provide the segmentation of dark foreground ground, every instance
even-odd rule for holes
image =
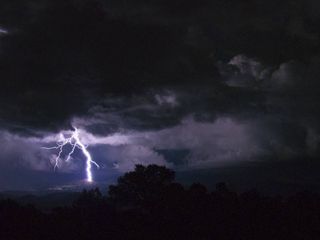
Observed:
[[[51,211],[42,211],[30,205],[23,204],[7,199],[0,200],[0,239],[8,240],[13,239],[116,239],[211,239],[235,240],[266,239],[292,240],[299,239],[310,240],[320,239],[320,195],[310,192],[301,192],[289,197],[274,196],[266,197],[253,190],[241,193],[230,191],[224,183],[218,183],[214,191],[210,192],[201,184],[194,184],[188,188],[174,182],[174,172],[163,167],[152,165],[147,167],[137,166],[135,171],[126,174],[118,180],[117,184],[109,187],[107,196],[102,195],[98,189],[86,190],[77,196],[71,205],[52,209]]]

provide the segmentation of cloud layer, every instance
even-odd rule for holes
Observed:
[[[0,2],[0,69],[1,77],[0,100],[0,139],[2,140],[0,162],[2,169],[20,168],[43,172],[52,172],[52,161],[57,153],[44,151],[41,146],[55,144],[60,133],[66,133],[75,126],[81,129],[83,140],[106,171],[127,171],[137,163],[155,163],[181,169],[206,168],[238,162],[272,159],[277,161],[298,158],[317,158],[319,151],[320,131],[319,98],[320,56],[319,52],[320,6],[317,1],[240,1],[160,1],[140,0],[132,1],[68,0],[61,2],[49,0],[13,0]],[[70,163],[61,163],[60,171],[66,174],[78,173],[82,168],[81,154],[76,154]]]

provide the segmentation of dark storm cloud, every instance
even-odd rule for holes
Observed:
[[[1,56],[0,60],[2,85],[1,90],[1,126],[24,133],[26,127],[30,129],[56,129],[69,127],[71,119],[77,115],[86,115],[88,110],[101,104],[108,94],[125,99],[140,95],[147,97],[149,89],[174,89],[185,88],[188,93],[184,93],[189,110],[180,106],[168,111],[167,118],[160,124],[157,117],[152,116],[143,110],[132,112],[125,111],[121,117],[132,119],[139,115],[150,123],[150,128],[176,124],[183,117],[192,112],[201,112],[198,119],[214,117],[217,112],[233,112],[241,111],[250,112],[252,107],[260,110],[261,94],[251,90],[230,88],[222,85],[216,65],[216,61],[229,59],[240,53],[255,57],[274,66],[292,59],[307,60],[318,51],[319,23],[318,15],[319,7],[315,1],[245,1],[159,1],[82,1],[70,0],[61,2],[51,1],[1,1],[0,12],[0,26],[9,32],[1,38]],[[190,92],[196,84],[199,89]],[[200,99],[189,102],[188,98]],[[166,115],[163,110],[160,115]]]
[[[216,1],[123,0],[89,1],[31,1],[17,0],[0,2],[0,71],[1,77],[0,100],[0,124],[3,155],[0,162],[4,166],[13,165],[38,171],[52,171],[51,162],[56,156],[54,152],[43,152],[42,146],[54,144],[57,139],[45,140],[52,132],[76,126],[84,131],[82,136],[97,161],[109,170],[128,171],[137,163],[155,163],[180,168],[202,168],[243,161],[255,161],[261,159],[281,160],[303,156],[317,156],[320,142],[319,107],[319,84],[320,70],[319,52],[320,6],[317,1],[236,1],[232,0]],[[82,165],[79,157],[69,165],[61,165],[61,172],[76,172]]]
[[[315,47],[318,47],[318,23],[319,4],[312,1],[303,1],[299,0],[291,1],[266,1],[262,0],[254,1],[237,1],[233,0],[221,1],[210,1],[206,0],[200,1],[148,1],[123,1],[113,5],[114,9],[118,11],[118,16],[125,16],[136,22],[151,21],[161,24],[183,26],[185,30],[185,41],[199,49],[213,50],[215,55],[227,56],[230,57],[238,53],[245,53],[251,55],[259,55],[268,61],[280,63],[286,59],[299,56],[300,57],[308,56],[313,53]]]
[[[168,67],[178,63],[167,63],[168,58],[176,61],[177,53],[183,49],[179,35],[175,28],[153,25],[146,22],[139,24],[135,24],[126,19],[111,19],[99,2],[88,1],[86,4],[69,1],[62,3],[50,2],[46,6],[38,10],[34,19],[24,23],[17,21],[12,23],[12,28],[17,29],[2,39],[1,68],[1,73],[3,81],[1,91],[1,118],[13,125],[23,125],[34,127],[56,128],[67,123],[70,117],[78,113],[83,113],[100,97],[107,93],[126,95],[143,91],[146,87],[167,84],[173,79],[178,82],[186,79],[175,73],[174,67]],[[14,8],[14,4],[10,7]]]
[[[319,84],[319,71],[320,63],[318,57],[313,57],[305,61],[293,60],[282,63],[276,66],[268,66],[254,59],[241,55],[233,58],[226,65],[219,63],[219,67],[224,81],[227,85],[242,89],[253,89],[257,92],[264,95],[264,100],[262,104],[265,111],[256,111],[250,116],[246,116],[240,111],[232,117],[253,122],[252,131],[270,153],[274,153],[276,157],[281,158],[300,157],[308,155],[314,157],[318,154],[319,144],[319,111],[318,113],[320,99]]]
[[[173,87],[166,89],[150,90],[142,94],[118,97],[112,96],[105,96],[104,100],[91,108],[89,110],[85,116],[78,116],[73,118],[72,124],[86,129],[90,132],[99,135],[105,135],[129,129],[135,131],[144,131],[161,130],[179,125],[183,119],[192,116],[196,121],[205,122],[214,122],[218,117],[240,115],[243,117],[265,112],[265,97],[259,93],[251,89],[242,89],[223,87],[216,87],[208,85],[201,85],[197,86]]]

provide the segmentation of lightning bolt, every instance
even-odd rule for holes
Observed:
[[[79,135],[79,130],[75,127],[73,132],[71,136],[67,138],[62,134],[60,136],[60,140],[58,141],[56,146],[52,147],[44,147],[42,148],[50,150],[54,149],[59,150],[57,156],[55,159],[54,171],[59,166],[59,162],[62,158],[61,156],[64,150],[64,146],[70,145],[71,149],[68,153],[65,159],[67,163],[71,158],[76,149],[77,148],[82,151],[83,154],[86,158],[86,171],[87,179],[88,183],[93,181],[92,170],[92,164],[96,166],[97,168],[101,168],[100,167],[95,161],[94,162],[87,148],[81,141]]]

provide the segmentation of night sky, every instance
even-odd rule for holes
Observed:
[[[320,121],[320,55],[319,51],[320,17],[320,2],[315,0],[248,0],[244,1],[228,0],[49,0],[1,0],[0,8],[0,190],[25,190],[62,189],[82,184],[85,177],[85,158],[78,150],[68,162],[60,161],[58,170],[54,171],[54,160],[59,152],[42,148],[54,146],[63,133],[66,137],[75,126],[79,129],[81,139],[101,168],[93,168],[95,181],[106,184],[116,180],[117,176],[133,169],[135,164],[160,164],[174,169],[182,182],[200,181],[209,185],[217,181],[229,181],[233,187],[261,187],[271,191],[279,189],[307,187],[317,189],[320,185]]]

